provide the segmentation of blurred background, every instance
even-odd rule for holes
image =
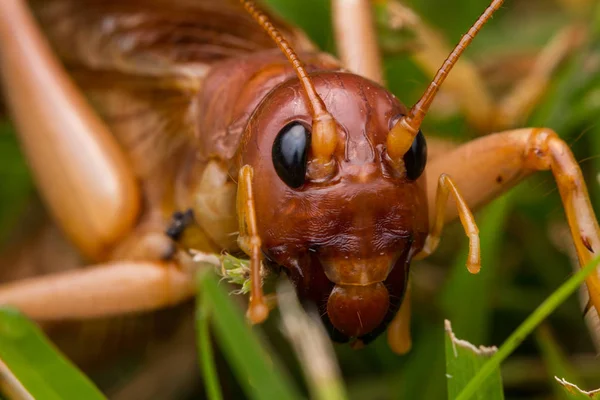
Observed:
[[[444,364],[443,320],[450,319],[457,336],[478,345],[498,345],[554,290],[572,274],[574,266],[571,241],[558,192],[551,173],[538,173],[476,213],[482,244],[482,272],[475,276],[468,274],[465,267],[467,241],[460,225],[454,223],[446,228],[440,247],[431,258],[412,264],[413,306],[412,325],[413,347],[408,355],[398,356],[389,351],[384,334],[375,343],[361,350],[353,350],[346,346],[335,346],[335,352],[351,399],[444,399],[446,391]],[[467,51],[466,56],[479,72],[496,100],[508,92],[534,64],[539,53],[557,33],[569,26],[581,33],[563,62],[556,68],[548,90],[519,127],[542,126],[553,128],[570,145],[585,175],[595,209],[600,211],[600,123],[600,8],[595,0],[508,0]],[[541,399],[562,398],[553,377],[559,373],[588,389],[600,388],[600,360],[583,318],[578,298],[572,295],[502,366],[506,399]],[[389,88],[406,104],[411,105],[420,97],[430,78],[415,56],[423,45],[411,19],[404,20],[391,12],[386,2],[375,2],[374,11],[385,60],[384,67]],[[0,239],[6,248],[13,233],[23,229],[24,220],[36,199],[35,191],[9,122],[3,116],[0,125]],[[402,2],[423,25],[437,32],[449,48],[458,41],[488,4],[489,0],[407,0]],[[335,53],[329,3],[325,0],[265,0],[266,5],[290,22],[302,28],[320,48]],[[486,134],[469,122],[452,93],[442,93],[423,128],[424,134],[464,142]],[[259,328],[302,390],[306,390],[297,360],[280,331],[279,315],[275,314],[264,327]],[[244,398],[243,393],[221,354],[217,352],[220,379],[227,398]],[[135,373],[136,367],[129,364],[109,374],[107,366],[100,371],[88,365],[86,369],[102,384]],[[203,397],[198,377],[193,383],[194,391],[182,390],[182,394]],[[181,368],[177,358],[170,357],[175,368]]]

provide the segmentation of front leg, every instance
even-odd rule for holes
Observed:
[[[469,239],[469,252],[467,260],[467,268],[471,273],[475,274],[479,273],[481,265],[480,254],[480,244],[479,231],[472,213],[452,178],[445,174],[441,174],[438,179],[438,183],[434,206],[435,206],[435,214],[429,214],[432,216],[430,230],[425,242],[423,249],[413,258],[417,260],[425,258],[434,252],[438,245],[440,240],[442,231],[445,221],[445,212],[449,196],[451,193],[455,202],[458,214],[466,234]]]
[[[578,164],[566,143],[559,138],[553,130],[542,128],[528,128],[493,134],[468,143],[433,161],[427,168],[428,193],[430,199],[434,198],[436,177],[443,173],[447,173],[456,178],[456,183],[470,207],[474,208],[490,200],[514,185],[532,172],[544,170],[551,170],[558,186],[579,260],[581,266],[588,263],[600,248],[600,233],[595,214],[592,208],[585,182]],[[596,273],[589,276],[586,281],[589,292],[591,304],[600,312],[600,268]],[[456,218],[456,208],[449,205],[446,209],[446,221]],[[430,203],[429,208],[432,213],[434,204]]]
[[[253,189],[252,185],[253,173],[252,166],[246,165],[240,169],[239,175],[237,201],[237,207],[239,222],[239,233],[238,242],[241,249],[250,256],[251,294],[250,303],[248,309],[248,317],[252,323],[261,323],[268,317],[269,309],[262,288],[261,265],[261,240],[258,234]]]

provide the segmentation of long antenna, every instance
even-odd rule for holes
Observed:
[[[287,58],[292,65],[303,87],[308,98],[308,103],[313,121],[311,144],[313,155],[318,162],[327,163],[329,162],[337,144],[337,134],[335,122],[331,115],[327,110],[323,100],[319,97],[313,84],[297,55],[282,35],[273,25],[265,14],[258,10],[253,1],[247,0],[240,0],[246,10],[260,25],[277,45]]]
[[[465,35],[461,39],[457,45],[447,58],[426,90],[418,102],[409,110],[408,115],[402,117],[391,130],[387,139],[387,146],[388,154],[392,160],[397,160],[401,159],[412,144],[414,138],[418,133],[423,120],[429,109],[440,87],[451,70],[465,50],[483,26],[502,5],[505,0],[493,0],[492,2]]]

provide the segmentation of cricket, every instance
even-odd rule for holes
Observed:
[[[122,1],[110,0],[3,0],[0,4],[0,72],[4,111],[11,120],[53,232],[33,243],[38,250],[10,258],[12,271],[0,281],[0,305],[13,307],[43,327],[183,309],[197,294],[195,254],[232,254],[249,260],[247,322],[255,326],[265,323],[277,307],[277,298],[263,291],[263,277],[267,269],[288,277],[302,306],[317,312],[331,342],[362,350],[383,336],[393,354],[408,355],[417,339],[411,336],[412,261],[429,259],[444,240],[444,225],[459,222],[468,248],[463,267],[475,277],[487,267],[475,212],[538,171],[549,171],[560,196],[569,239],[580,268],[591,262],[600,248],[600,231],[588,189],[580,164],[560,132],[544,126],[519,127],[550,86],[556,69],[579,40],[571,31],[560,33],[540,52],[539,61],[501,107],[484,101],[488,95],[462,63],[463,55],[495,16],[514,2],[491,0],[440,62],[422,58],[433,78],[414,104],[387,88],[372,6],[396,1],[330,0],[336,55],[320,50],[303,31],[255,1],[175,0]],[[470,141],[452,146],[430,135],[423,125],[447,85],[462,100],[467,120],[481,133]],[[600,268],[584,280],[588,298],[581,315],[596,320],[600,307]]]

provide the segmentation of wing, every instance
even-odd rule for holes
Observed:
[[[32,0],[32,5],[53,47],[131,157],[137,173],[142,178],[150,176],[163,169],[166,161],[175,156],[183,146],[194,145],[191,105],[212,65],[220,61],[275,47],[271,40],[235,0]],[[313,50],[312,46],[303,35],[275,19],[276,25],[298,50]]]

